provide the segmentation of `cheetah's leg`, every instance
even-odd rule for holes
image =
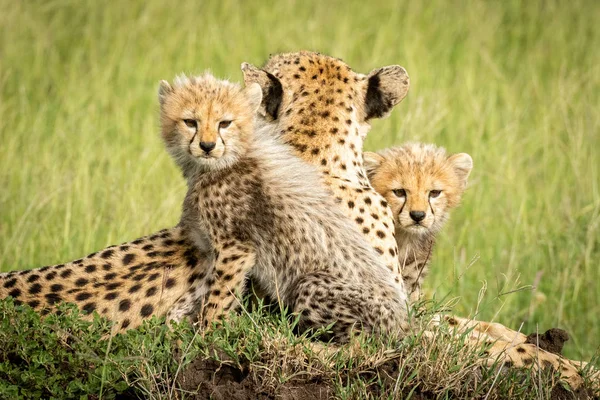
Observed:
[[[580,388],[584,382],[582,376],[579,374],[578,367],[574,362],[563,357],[546,351],[533,344],[523,343],[518,344],[497,340],[491,346],[487,351],[485,362],[489,365],[496,363],[500,365],[505,364],[516,368],[531,367],[535,371],[542,369],[549,369],[560,372],[561,379],[565,381],[574,389]]]
[[[302,276],[296,286],[296,295],[293,311],[298,312],[302,315],[300,322],[302,328],[319,328],[333,323],[333,336],[337,342],[348,342],[351,335],[359,331],[405,335],[409,328],[407,323],[408,319],[406,307],[398,298],[396,291],[391,287],[378,287],[366,284],[359,287],[325,272],[319,272]]]
[[[468,344],[474,346],[480,346],[485,343],[490,346],[487,351],[483,362],[487,364],[509,365],[517,368],[530,367],[535,370],[549,368],[560,372],[561,379],[569,383],[572,389],[578,389],[584,382],[578,370],[585,368],[587,364],[583,362],[570,360],[559,355],[546,351],[531,343],[526,343],[527,336],[497,323],[491,323],[452,316],[437,317],[447,319],[455,334],[463,334],[468,332]],[[596,372],[591,375],[592,386],[600,388],[600,373]],[[438,326],[439,320],[433,324]],[[432,337],[436,336],[432,333]]]
[[[479,321],[472,319],[463,318],[456,316],[437,316],[436,325],[443,319],[447,320],[449,325],[457,332],[463,334],[461,333],[469,332],[469,336],[473,339],[479,339],[483,341],[490,341],[499,340],[515,344],[525,343],[527,339],[526,335],[520,332],[511,329],[501,324],[489,322]]]
[[[424,260],[416,254],[408,254],[408,248],[405,254],[400,259],[404,259],[400,266],[405,289],[409,295],[409,299],[410,303],[414,303],[420,300],[422,295],[422,290],[421,290],[423,282],[428,273],[428,265],[431,252],[431,248],[430,248],[428,257]],[[414,261],[406,263],[407,259],[413,259]]]
[[[208,253],[204,253],[201,259],[201,264],[197,271],[192,275],[189,289],[182,295],[179,298],[167,314],[166,320],[178,322],[187,317],[192,317],[196,316],[201,308],[204,299],[214,281],[214,257]]]
[[[250,269],[254,266],[256,257],[254,252],[249,246],[239,243],[226,246],[215,246],[218,254],[215,261],[214,276],[214,280],[204,306],[203,325],[208,326],[211,322],[215,321],[234,306],[237,301],[236,294],[243,292],[247,274]]]
[[[472,329],[470,333],[470,340],[480,343],[484,342],[493,344],[489,351],[488,364],[492,363],[499,359],[518,367],[533,365],[534,368],[552,368],[560,372],[562,379],[566,381],[576,390],[583,382],[579,370],[587,367],[587,362],[568,359],[559,354],[555,354],[545,350],[532,343],[525,334],[513,330],[499,323],[491,323],[452,316],[446,316],[450,324],[455,326],[457,331],[462,332]],[[600,371],[594,370],[590,376],[592,386],[600,391]]]

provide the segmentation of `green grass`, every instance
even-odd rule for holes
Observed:
[[[438,143],[453,152],[469,152],[475,161],[470,188],[439,241],[427,286],[437,298],[458,297],[456,313],[504,323],[527,332],[561,326],[573,335],[564,352],[570,357],[589,359],[599,347],[600,327],[600,91],[600,3],[592,1],[415,2],[361,1],[312,2],[296,1],[239,2],[230,0],[196,2],[24,1],[0,1],[0,271],[27,268],[71,260],[107,245],[124,241],[176,224],[186,185],[159,140],[156,93],[159,79],[170,79],[180,72],[197,73],[209,68],[218,76],[240,81],[239,64],[245,60],[260,65],[270,53],[310,49],[340,57],[361,73],[386,64],[400,64],[407,68],[413,83],[408,97],[387,120],[374,122],[366,147],[371,150],[415,140]]]
[[[232,315],[221,328],[197,332],[186,322],[169,329],[163,320],[154,318],[135,329],[110,337],[110,325],[98,317],[92,322],[82,321],[75,305],[62,305],[60,315],[51,315],[43,320],[28,306],[14,306],[12,301],[1,300],[0,308],[0,398],[21,399],[32,398],[89,399],[137,399],[279,398],[398,399],[470,398],[538,400],[551,398],[557,375],[533,373],[529,370],[503,370],[480,366],[484,349],[465,350],[465,337],[447,336],[447,326],[442,327],[434,342],[417,335],[399,342],[372,337],[359,337],[348,346],[332,347],[312,340],[321,333],[298,336],[293,331],[296,320],[285,314],[267,313],[260,305],[241,315]]]

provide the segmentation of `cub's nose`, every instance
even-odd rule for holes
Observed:
[[[216,147],[216,142],[200,142],[200,144],[199,145],[202,150],[208,154],[209,153]]]
[[[419,222],[423,220],[425,217],[425,212],[421,211],[410,211],[409,215],[415,222]]]

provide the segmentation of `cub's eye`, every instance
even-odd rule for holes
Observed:
[[[232,121],[230,120],[226,120],[219,122],[219,129],[225,129],[229,127],[231,125]]]
[[[398,197],[406,197],[406,191],[403,189],[395,189],[391,191]]]
[[[191,128],[196,128],[197,126],[196,120],[190,119],[185,119],[183,120],[186,125],[187,126]]]
[[[429,197],[432,198],[436,198],[441,194],[441,190],[431,190],[429,193]]]

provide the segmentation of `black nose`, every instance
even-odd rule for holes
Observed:
[[[204,152],[209,153],[216,147],[216,142],[200,142],[200,147]]]
[[[422,211],[410,211],[409,215],[415,222],[419,222],[423,220],[424,219],[426,214]]]

